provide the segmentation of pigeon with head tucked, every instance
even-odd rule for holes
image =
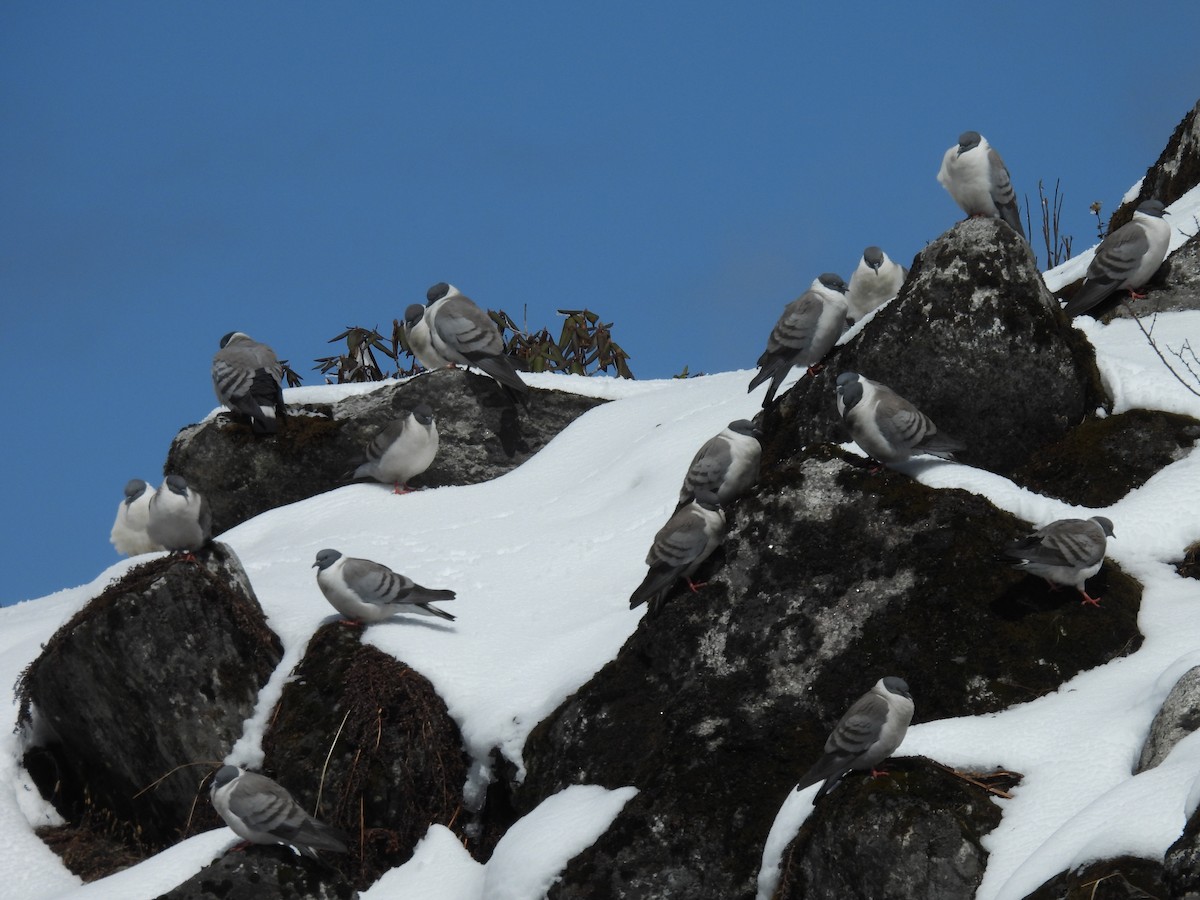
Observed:
[[[632,594],[629,603],[631,609],[649,602],[651,614],[657,613],[664,596],[679,577],[684,578],[693,592],[702,586],[691,581],[690,577],[700,565],[723,541],[725,534],[725,514],[716,495],[708,491],[699,491],[690,502],[678,509],[657,533],[646,558],[649,570],[643,581]]]
[[[426,307],[419,304],[410,304],[405,311],[404,334],[410,352],[425,369],[432,370],[453,366],[452,362],[439,354],[433,347],[428,324],[425,318]]]
[[[119,504],[116,517],[110,533],[110,541],[118,552],[128,556],[132,556],[163,550],[162,546],[151,540],[147,532],[149,517],[149,503],[155,492],[146,482],[140,479],[131,479],[124,489],[125,499]]]
[[[984,137],[975,131],[966,131],[960,135],[958,143],[946,150],[937,179],[969,217],[999,217],[1024,239],[1025,235],[1020,219],[1019,210],[1008,170],[1000,156]]]
[[[426,403],[420,403],[413,410],[391,422],[376,434],[366,448],[366,461],[357,467],[354,473],[355,478],[369,477],[381,482],[394,484],[394,493],[408,493],[407,481],[428,470],[439,449],[439,437],[432,410]]]
[[[889,676],[881,679],[865,694],[858,699],[841,718],[825,743],[823,755],[799,781],[796,790],[800,791],[820,781],[824,783],[813,799],[814,803],[832,790],[844,775],[852,770],[871,770],[894,753],[902,742],[913,715],[914,707],[907,683],[901,678]]]
[[[1089,311],[1120,290],[1128,289],[1132,298],[1139,299],[1144,297],[1135,290],[1142,287],[1159,269],[1166,257],[1170,241],[1170,227],[1161,217],[1167,214],[1162,203],[1152,199],[1140,204],[1134,214],[1132,220],[1105,237],[1098,247],[1087,271],[1084,282],[1065,306],[1065,312],[1072,317]]]
[[[872,459],[885,466],[906,461],[915,454],[924,453],[952,460],[954,451],[966,449],[962,443],[940,432],[935,424],[915,406],[884,385],[852,372],[839,374],[837,381],[837,408],[854,441]]]
[[[313,859],[318,859],[317,850],[347,853],[351,838],[342,831],[313,818],[299,805],[288,791],[268,777],[227,765],[216,771],[209,794],[214,808],[229,827],[242,839],[251,843],[269,845],[278,844],[289,845],[300,853]]]
[[[762,432],[752,421],[740,419],[734,421],[700,448],[692,460],[680,491],[679,506],[684,505],[700,492],[705,491],[715,494],[722,506],[727,506],[746,492],[758,479],[761,455]]]
[[[417,613],[454,621],[455,616],[431,605],[435,602],[448,602],[456,597],[455,591],[428,589],[378,563],[369,560],[344,556],[337,550],[325,549],[318,552],[313,567],[317,568],[317,584],[332,606],[348,620],[365,624],[381,622],[399,613]]]
[[[429,331],[433,350],[448,361],[478,368],[490,376],[515,395],[524,398],[530,390],[521,379],[512,361],[504,352],[504,343],[498,327],[481,308],[451,285],[440,281],[427,291],[428,304],[423,317]]]
[[[283,368],[272,348],[240,332],[230,332],[223,337],[212,364],[212,377],[216,396],[221,404],[248,417],[253,431],[259,434],[275,433],[286,414],[282,390]]]
[[[866,248],[850,280],[846,297],[850,317],[856,321],[860,320],[873,310],[896,297],[907,276],[907,270],[893,260],[879,247],[871,246]]]
[[[1085,519],[1065,519],[1054,521],[1025,538],[1010,545],[1003,552],[1002,557],[1015,568],[1043,578],[1052,586],[1063,585],[1074,587],[1082,596],[1084,604],[1099,606],[1099,599],[1089,596],[1084,587],[1086,580],[1096,574],[1102,566],[1106,549],[1106,537],[1114,537],[1112,521],[1100,515]]]
[[[771,382],[763,401],[763,408],[769,406],[783,381],[793,367],[798,365],[807,367],[810,376],[819,371],[819,364],[846,330],[848,307],[845,296],[847,285],[837,274],[825,273],[818,277],[804,294],[787,305],[769,336],[766,349],[757,361],[759,371],[750,382],[748,392],[767,381]]]
[[[212,538],[211,512],[207,501],[200,493],[189,487],[186,479],[178,475],[168,475],[149,501],[147,532],[150,539],[168,551],[191,554],[203,548]]]

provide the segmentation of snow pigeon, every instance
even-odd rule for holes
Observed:
[[[860,320],[872,311],[895,297],[907,276],[907,269],[894,261],[876,245],[865,249],[857,267],[851,276],[846,297],[850,317],[856,321]]]
[[[212,364],[212,375],[215,392],[219,402],[234,411],[249,417],[252,430],[258,434],[275,433],[278,429],[278,422],[287,416],[282,391],[283,368],[272,349],[240,332],[231,332],[223,337]]]
[[[434,370],[451,366],[454,364],[434,350],[428,324],[425,318],[425,307],[419,304],[410,304],[405,311],[404,332],[409,351],[426,370]]]
[[[409,480],[427,470],[436,456],[439,446],[439,435],[431,408],[422,402],[405,415],[392,421],[375,435],[366,448],[366,460],[354,470],[354,478],[368,477],[384,483],[393,483],[395,493],[405,493],[411,490],[406,484]]]
[[[894,753],[901,743],[912,720],[914,705],[906,682],[899,677],[889,676],[881,679],[866,693],[859,698],[840,719],[825,743],[823,756],[799,781],[795,790],[799,791],[824,780],[813,800],[814,804],[831,790],[849,770],[870,770]]]
[[[186,480],[180,475],[168,475],[149,501],[147,533],[150,539],[168,551],[192,554],[201,549],[211,538],[211,513],[207,500],[195,490],[190,488]]]
[[[939,432],[935,424],[915,406],[881,383],[874,382],[854,372],[843,372],[837,379],[837,408],[854,441],[872,459],[883,465],[890,465],[905,461],[915,454],[924,453],[952,460],[954,451],[966,449],[962,443]]]
[[[966,131],[960,135],[958,143],[946,150],[937,179],[969,217],[999,217],[1024,239],[1025,235],[1009,173],[1001,157],[985,138],[975,131]]]
[[[716,495],[708,491],[699,491],[691,502],[677,510],[656,535],[646,558],[649,570],[643,581],[631,596],[629,603],[631,610],[648,601],[652,613],[656,613],[665,594],[678,578],[684,577],[693,593],[701,586],[692,582],[690,577],[704,560],[720,545],[725,535],[725,514]]]
[[[428,589],[378,563],[369,560],[344,556],[337,550],[325,549],[318,552],[313,567],[317,568],[317,584],[331,605],[348,620],[366,624],[379,623],[398,613],[417,613],[454,621],[456,617],[429,604],[436,601],[441,602],[454,600],[455,591]]]
[[[1084,282],[1065,306],[1066,313],[1072,317],[1089,311],[1113,294],[1123,289],[1128,289],[1132,298],[1139,299],[1145,296],[1135,291],[1152,278],[1165,260],[1170,240],[1170,226],[1161,218],[1166,213],[1163,204],[1157,200],[1147,200],[1140,204],[1134,214],[1132,220],[1105,237],[1098,247],[1088,267]]]
[[[256,844],[285,844],[313,859],[318,859],[317,850],[348,852],[349,835],[308,815],[287,790],[268,777],[227,765],[217,771],[212,782],[210,794],[214,808],[229,827],[244,840]]]
[[[504,342],[497,326],[481,308],[451,285],[440,281],[427,291],[428,304],[423,319],[429,330],[432,347],[437,354],[451,362],[475,367],[483,371],[516,395],[523,397],[529,393],[529,388],[520,378],[512,361],[504,352]]]
[[[150,501],[155,492],[142,479],[131,479],[124,488],[125,499],[119,504],[116,517],[110,533],[110,541],[119,553],[129,556],[133,556],[162,550],[163,547],[151,540],[147,533]]]
[[[767,380],[771,382],[762,404],[765,409],[772,402],[779,387],[794,365],[807,366],[810,376],[819,371],[818,365],[846,330],[848,307],[845,296],[847,285],[837,274],[825,273],[818,277],[804,294],[787,305],[769,336],[766,349],[757,361],[759,371],[749,383],[748,393]]]
[[[1096,516],[1089,519],[1065,519],[1054,521],[1025,538],[1010,545],[1003,551],[1002,558],[1018,569],[1041,577],[1051,584],[1072,586],[1082,595],[1084,604],[1099,606],[1099,599],[1089,596],[1084,587],[1086,580],[1098,572],[1104,560],[1106,548],[1106,538],[1114,536],[1112,521],[1104,517]]]
[[[702,446],[692,460],[680,491],[679,506],[688,503],[696,494],[705,491],[715,494],[721,505],[726,506],[744,494],[758,479],[761,454],[762,431],[750,420],[740,419],[734,421]]]

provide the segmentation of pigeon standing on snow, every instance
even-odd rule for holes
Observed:
[[[517,395],[523,397],[529,393],[529,388],[520,378],[512,361],[504,352],[504,343],[499,329],[481,308],[451,285],[440,281],[427,291],[428,305],[422,318],[429,330],[433,350],[448,361],[478,368]]]
[[[1018,206],[1008,170],[1000,156],[978,132],[966,131],[960,135],[958,143],[946,150],[937,179],[969,217],[999,217],[1024,239],[1025,234],[1021,224]]]
[[[656,613],[660,602],[677,578],[684,577],[693,593],[701,586],[692,582],[690,577],[700,565],[723,541],[725,532],[725,515],[715,494],[701,490],[691,502],[676,511],[656,535],[646,558],[649,570],[643,581],[631,596],[629,603],[631,609],[649,601],[651,613]]]
[[[433,370],[453,366],[452,362],[442,356],[434,350],[428,324],[425,317],[426,307],[419,304],[412,304],[407,307],[405,314],[404,333],[410,352],[426,370]]]
[[[229,827],[244,840],[256,844],[286,844],[312,859],[318,859],[317,850],[348,852],[350,837],[343,832],[308,815],[287,790],[268,777],[227,765],[217,771],[211,786],[210,795],[214,808]]]
[[[354,478],[369,477],[384,483],[394,483],[394,493],[409,492],[407,482],[428,469],[436,456],[439,446],[439,437],[432,410],[427,404],[421,403],[403,417],[394,420],[377,433],[366,448],[366,459],[354,472]]]
[[[445,602],[455,599],[455,591],[428,589],[378,563],[369,560],[343,556],[338,550],[325,549],[318,552],[313,567],[317,568],[317,584],[331,605],[348,620],[369,624],[383,621],[398,613],[418,613],[455,621],[455,616],[430,605],[431,601]]]
[[[877,246],[871,246],[866,248],[855,271],[851,276],[846,296],[850,317],[856,321],[860,320],[872,311],[895,297],[898,293],[907,275],[907,270],[893,260]]]
[[[806,292],[787,306],[770,333],[766,349],[757,362],[759,371],[749,383],[748,393],[767,380],[772,381],[763,400],[764,409],[772,402],[779,387],[794,365],[807,366],[810,376],[819,371],[818,365],[846,330],[848,308],[845,296],[847,285],[837,274],[825,273],[818,277]]]
[[[1170,240],[1170,228],[1162,217],[1166,213],[1163,204],[1157,200],[1147,200],[1139,205],[1131,221],[1105,237],[1098,247],[1088,268],[1084,282],[1065,306],[1065,312],[1072,317],[1087,312],[1118,291],[1128,289],[1132,298],[1139,299],[1145,296],[1135,292],[1152,277],[1165,260]]]
[[[155,493],[146,482],[140,479],[131,479],[124,488],[125,498],[119,505],[116,517],[110,535],[110,541],[119,553],[132,556],[158,551],[165,549],[151,539],[147,533],[150,500]]]
[[[760,462],[762,432],[749,420],[742,419],[734,421],[703,445],[692,460],[680,491],[679,506],[684,505],[699,493],[705,491],[715,494],[721,505],[726,506],[741,496],[758,481]]]
[[[276,433],[279,422],[287,416],[282,391],[283,368],[272,349],[240,332],[231,332],[223,337],[212,364],[212,375],[215,392],[220,403],[248,417],[253,431],[259,434]]]
[[[797,792],[824,780],[814,799],[814,803],[832,790],[844,775],[851,770],[871,770],[888,757],[900,746],[913,715],[914,707],[907,683],[901,678],[890,676],[881,679],[865,694],[860,697],[841,718],[825,743],[823,756],[801,779],[796,788]]]
[[[1064,519],[1055,521],[1007,547],[1003,552],[1003,558],[1016,568],[1043,578],[1052,585],[1065,585],[1075,587],[1083,598],[1082,603],[1099,606],[1099,598],[1090,598],[1084,587],[1086,580],[1098,572],[1104,560],[1106,548],[1106,538],[1114,536],[1112,521],[1104,517],[1096,516],[1089,519]]]
[[[191,553],[200,550],[211,538],[211,514],[207,500],[195,490],[190,488],[184,478],[178,475],[168,475],[149,501],[147,533],[150,539],[169,551]]]
[[[856,443],[872,459],[884,465],[899,463],[918,453],[925,453],[951,460],[954,452],[966,448],[962,443],[939,432],[935,424],[915,406],[881,383],[874,382],[854,372],[846,372],[839,375],[837,381],[837,408]]]

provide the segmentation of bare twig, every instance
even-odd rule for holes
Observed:
[[[1006,791],[988,784],[984,781],[946,765],[934,762],[939,768],[968,783],[976,786],[990,793],[1005,799],[1012,799],[1012,794]],[[1018,774],[1004,770],[999,770],[989,773],[984,773],[984,777],[994,778],[1001,777],[1012,777]]]
[[[339,727],[332,740],[325,760],[321,771],[321,775],[319,787],[313,815],[317,816],[319,812],[320,808],[321,797],[328,766],[338,739],[352,710],[348,709]]]
[[[1200,397],[1200,392],[1186,381],[1171,365],[1167,360],[1148,330],[1143,326],[1139,317],[1135,314],[1126,301],[1122,299],[1121,303],[1146,338],[1148,343],[1175,379],[1186,389],[1194,395]],[[1183,347],[1179,352],[1171,351],[1174,355],[1178,355],[1195,379],[1196,375],[1182,355]],[[1190,345],[1186,340],[1184,346],[1190,351]]]

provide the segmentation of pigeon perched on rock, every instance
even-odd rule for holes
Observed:
[[[520,378],[512,361],[504,352],[504,344],[499,328],[481,308],[451,285],[440,281],[427,291],[428,305],[422,317],[429,330],[433,351],[448,361],[480,369],[516,395],[523,398],[529,393],[529,388]]]
[[[191,554],[203,548],[211,538],[211,513],[207,500],[188,485],[187,481],[180,475],[168,475],[149,501],[147,533],[151,540],[166,550]]]
[[[433,370],[453,366],[452,362],[439,354],[433,347],[428,324],[425,318],[426,307],[419,304],[411,304],[405,310],[404,335],[411,353],[426,370]]]
[[[1132,298],[1139,299],[1145,296],[1136,292],[1154,275],[1165,260],[1170,241],[1170,227],[1161,217],[1166,214],[1163,204],[1157,200],[1147,200],[1140,204],[1134,214],[1132,220],[1105,237],[1096,250],[1083,283],[1065,306],[1065,312],[1072,317],[1089,311],[1118,291],[1128,289]]]
[[[896,297],[907,276],[907,269],[892,260],[880,247],[870,246],[865,249],[857,267],[851,276],[846,297],[850,317],[857,322],[873,310]]]
[[[217,771],[212,782],[210,794],[214,808],[229,827],[244,840],[256,844],[284,844],[313,859],[319,859],[316,851],[323,850],[346,853],[351,839],[349,835],[312,817],[299,805],[288,791],[268,777],[227,765]]]
[[[433,603],[454,600],[456,593],[450,590],[428,589],[378,563],[369,560],[344,556],[337,550],[325,549],[318,552],[313,567],[317,568],[317,584],[331,605],[348,620],[368,624],[381,622],[399,613],[415,613],[434,616],[454,622],[455,616],[429,604]]]
[[[744,418],[734,421],[702,446],[692,460],[680,491],[679,506],[689,503],[697,493],[705,491],[715,494],[721,506],[727,506],[746,492],[758,480],[761,455],[762,431],[752,422]]]
[[[240,332],[231,332],[223,337],[212,364],[212,375],[215,393],[219,401],[233,411],[249,417],[253,432],[260,434],[275,433],[286,414],[282,391],[283,368],[272,349]]]
[[[787,305],[769,336],[766,349],[757,361],[759,371],[750,381],[748,393],[767,380],[771,382],[763,401],[764,409],[772,402],[781,384],[794,365],[807,366],[810,376],[819,371],[818,365],[846,330],[848,307],[845,296],[847,287],[840,275],[825,273],[818,277],[804,294]]]
[[[128,556],[133,556],[163,550],[162,546],[150,539],[147,530],[149,518],[149,503],[155,492],[146,482],[140,479],[131,479],[124,489],[125,498],[119,505],[115,520],[110,533],[110,541],[118,552]]]
[[[406,482],[426,471],[433,462],[439,447],[439,437],[432,409],[422,402],[403,416],[392,421],[376,434],[366,447],[366,459],[354,472],[354,478],[369,477],[381,482],[394,484],[394,493],[403,493],[411,491]]]
[[[631,609],[648,602],[652,614],[657,613],[663,597],[678,578],[683,577],[693,592],[702,586],[691,581],[690,577],[704,560],[721,544],[725,535],[725,515],[715,494],[708,491],[699,491],[691,502],[678,509],[656,535],[646,558],[649,570],[643,581],[631,596],[629,603]]]
[[[924,453],[952,460],[954,451],[966,449],[962,443],[939,432],[935,424],[912,404],[881,383],[874,382],[854,372],[843,372],[837,379],[837,408],[854,441],[872,459],[885,466],[906,461],[915,454]]]
[[[851,770],[870,770],[893,754],[900,745],[912,720],[914,705],[906,682],[901,678],[890,676],[881,679],[852,705],[839,721],[825,743],[823,756],[799,781],[796,790],[800,791],[820,781],[825,781],[813,799],[814,803],[831,791],[844,775]]]
[[[1084,587],[1086,580],[1096,574],[1101,567],[1105,556],[1107,537],[1113,537],[1113,523],[1108,518],[1097,516],[1088,519],[1065,519],[1054,521],[1025,538],[1010,545],[1003,551],[1002,558],[1018,569],[1041,577],[1053,586],[1064,585],[1074,587],[1082,596],[1084,604],[1099,606],[1100,600],[1089,596]]]
[[[999,217],[1022,237],[1026,238],[1020,219],[1018,206],[1008,170],[997,151],[977,131],[966,131],[960,135],[958,143],[946,150],[937,179],[969,217]]]

